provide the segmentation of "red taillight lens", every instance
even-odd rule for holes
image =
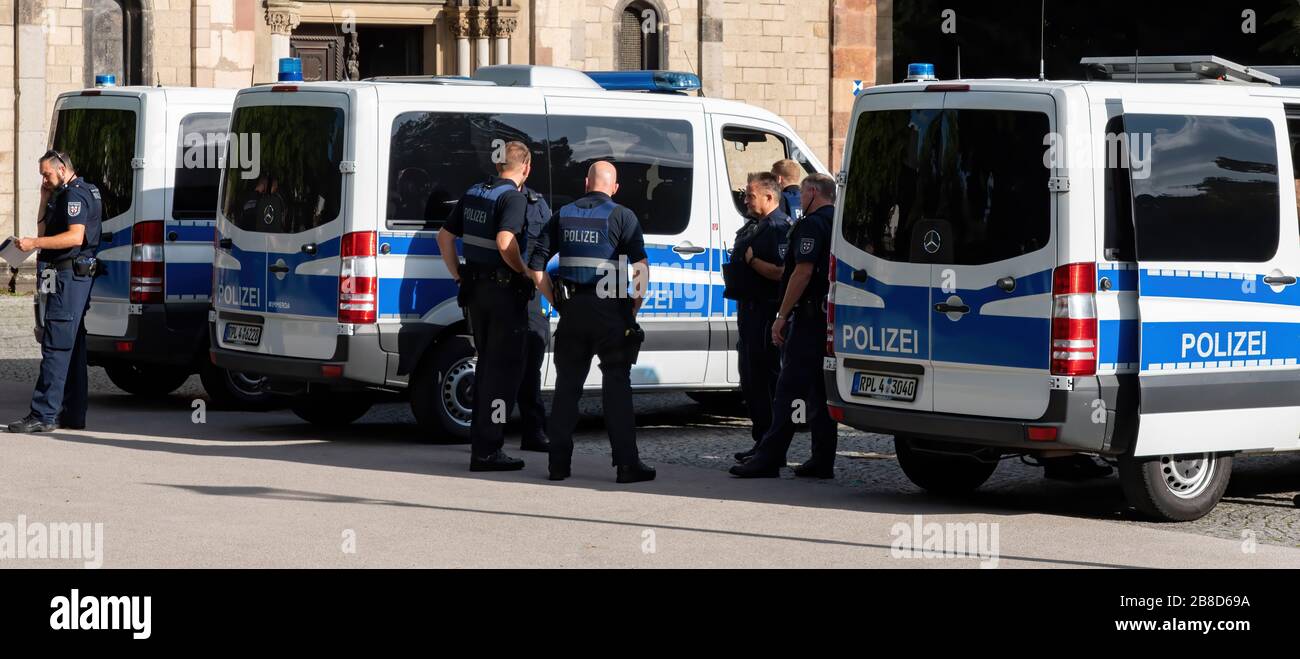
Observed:
[[[377,265],[376,234],[372,232],[356,232],[343,235],[341,247],[341,267],[339,280],[338,321],[342,323],[364,324],[375,323],[377,319]]]
[[[1058,436],[1058,428],[1050,426],[1029,426],[1027,429],[1027,436],[1030,441],[1056,441]]]
[[[1094,375],[1096,371],[1098,334],[1095,297],[1096,285],[1096,263],[1078,263],[1058,267],[1053,274],[1053,307],[1051,345],[1051,371],[1053,375],[1072,376]]]
[[[132,229],[132,247],[130,268],[129,299],[131,303],[162,303],[164,299],[164,277],[165,265],[163,255],[163,238],[164,222],[156,220],[137,222]]]
[[[845,413],[842,407],[828,405],[828,414],[833,420],[839,423],[845,423]]]
[[[826,343],[825,356],[834,357],[836,353],[834,344],[835,328],[835,309],[834,300],[837,283],[837,260],[832,253],[829,257],[829,266],[828,273],[829,285],[826,305],[827,313]]]

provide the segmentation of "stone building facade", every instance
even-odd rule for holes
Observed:
[[[307,78],[352,79],[377,75],[469,74],[482,64],[531,63],[586,69],[657,68],[698,72],[706,95],[735,99],[762,106],[786,118],[826,163],[838,163],[856,83],[888,82],[892,65],[892,0],[329,0],[0,0],[0,234],[32,234],[39,191],[35,160],[45,150],[53,103],[59,93],[92,85],[95,73],[114,73],[121,84],[239,87],[275,80],[278,57],[301,56]]]

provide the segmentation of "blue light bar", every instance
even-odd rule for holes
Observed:
[[[588,72],[588,76],[606,90],[613,91],[683,92],[698,90],[702,87],[700,79],[695,74],[682,72],[640,70],[642,71],[610,71]]]
[[[281,58],[279,62],[278,81],[283,82],[299,82],[303,81],[302,68],[302,63],[300,58]]]
[[[913,63],[908,65],[906,81],[931,81],[936,80],[934,65],[929,63]]]
[[[95,87],[98,88],[116,86],[116,76],[112,74],[97,74],[94,78]]]

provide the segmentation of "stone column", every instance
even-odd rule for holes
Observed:
[[[475,69],[490,65],[490,45],[489,22],[487,16],[477,11],[471,20],[471,33],[474,41],[475,55]]]
[[[495,64],[510,64],[510,40],[518,24],[517,18],[511,17],[505,17],[498,15],[491,23],[491,31],[494,43],[495,59]]]
[[[722,97],[724,93],[724,64],[723,59],[724,47],[723,43],[725,0],[700,0],[699,13],[699,71],[704,95],[714,97]]]
[[[278,63],[281,58],[291,57],[290,38],[293,30],[300,24],[301,16],[301,3],[293,0],[267,0],[265,16],[267,24],[271,27],[271,51],[273,70],[278,73]]]
[[[470,29],[469,19],[465,15],[457,14],[450,17],[449,27],[456,40],[456,59],[457,75],[467,77],[471,75],[472,71],[471,64]]]

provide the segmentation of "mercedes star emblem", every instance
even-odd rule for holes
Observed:
[[[941,235],[935,230],[930,230],[924,235],[923,242],[923,247],[926,252],[933,255],[939,251],[941,244]]]

